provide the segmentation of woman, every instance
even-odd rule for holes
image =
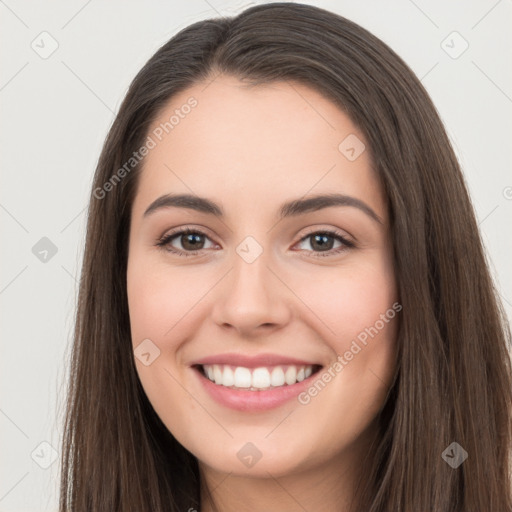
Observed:
[[[512,382],[508,347],[510,335],[489,274],[475,218],[460,168],[434,106],[417,78],[392,50],[360,26],[327,11],[303,4],[273,3],[250,8],[234,18],[199,21],[178,33],[150,59],[134,80],[105,142],[92,189],[75,333],[62,464],[61,510],[172,510],[459,511],[512,511],[510,472]]]

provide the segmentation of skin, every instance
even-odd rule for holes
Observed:
[[[293,399],[277,408],[261,412],[239,412],[217,403],[206,393],[190,363],[202,357],[229,352],[248,354],[273,353],[321,363],[326,368],[349,349],[352,341],[398,301],[385,196],[372,167],[368,146],[361,132],[341,110],[315,90],[297,83],[284,82],[248,87],[234,77],[222,75],[210,83],[199,83],[172,98],[161,112],[148,133],[167,119],[192,96],[199,102],[147,155],[132,209],[127,277],[128,295],[133,348],[149,338],[161,353],[148,367],[135,358],[137,371],[147,396],[169,431],[199,460],[200,469],[221,511],[282,510],[349,511],[356,476],[365,452],[376,433],[376,416],[384,404],[395,368],[397,317],[387,323],[306,406]],[[382,224],[354,206],[335,206],[278,221],[278,207],[285,201],[333,191],[360,199],[380,217]],[[211,199],[223,206],[226,218],[176,207],[164,208],[144,217],[145,210],[157,197],[169,193],[190,193]],[[158,240],[173,229],[188,226],[205,232],[197,256],[182,257],[157,246]],[[322,230],[335,229],[357,245],[334,255],[342,242],[329,238],[331,255],[323,257],[311,234]],[[355,134],[368,148],[354,161],[349,161],[337,147],[350,134]],[[249,265],[235,250],[247,236],[252,236],[264,251]],[[250,468],[241,463],[236,453],[250,440],[262,454],[261,459]],[[176,236],[170,246],[186,252],[187,237]],[[202,510],[213,510],[203,497]]]

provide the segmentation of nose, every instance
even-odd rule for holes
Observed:
[[[225,330],[230,329],[234,331],[240,336],[248,339],[260,336],[282,328],[288,323],[291,317],[291,306],[289,302],[293,295],[271,267],[271,263],[264,252],[252,264],[235,254],[233,266],[217,288],[212,315],[216,324]]]

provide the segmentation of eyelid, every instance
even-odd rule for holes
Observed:
[[[329,233],[343,238],[347,241],[355,244],[358,239],[345,230],[335,227],[322,227],[314,226],[310,228],[306,228],[307,230],[301,237],[298,241],[302,241],[306,237],[312,234],[321,233]]]
[[[183,225],[178,227],[166,230],[162,236],[157,239],[160,241],[167,238],[188,232],[192,232],[200,234],[205,236],[212,240],[213,236],[210,233],[212,232],[207,228],[200,225],[190,225],[186,224],[188,225]]]

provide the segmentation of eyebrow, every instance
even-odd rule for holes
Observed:
[[[306,199],[297,199],[286,202],[282,204],[279,210],[279,218],[282,219],[320,210],[326,208],[335,206],[354,207],[359,209],[379,224],[383,224],[382,219],[367,204],[360,200],[351,196],[334,194],[321,194],[310,197]],[[150,204],[142,216],[147,217],[158,210],[166,208],[173,207],[189,209],[223,218],[225,217],[224,211],[221,206],[209,199],[191,194],[167,194],[158,198]]]

